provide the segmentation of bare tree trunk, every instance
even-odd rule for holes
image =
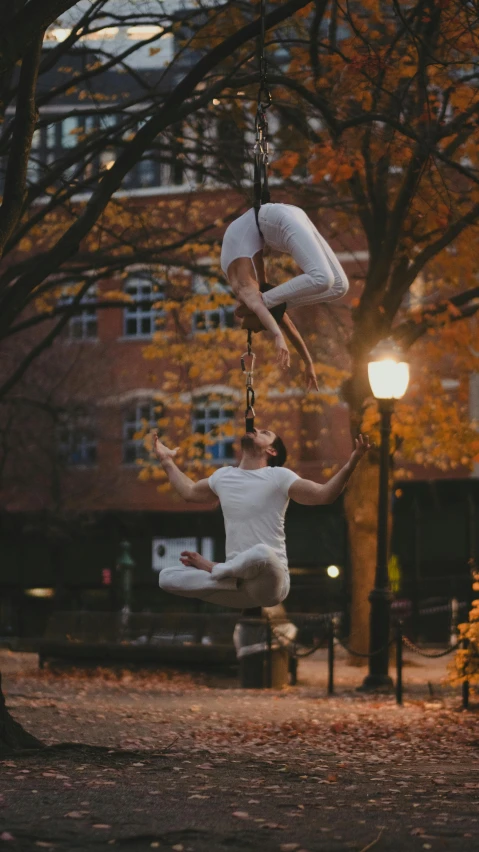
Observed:
[[[376,560],[377,530],[377,514],[379,467],[374,456],[369,455],[364,458],[356,470],[346,490],[344,504],[348,527],[351,570],[351,622],[349,642],[354,651],[365,653],[369,652],[369,619],[370,607],[368,596],[374,585]],[[365,665],[367,660],[350,656],[350,663],[356,665]]]
[[[21,725],[12,718],[5,704],[5,700],[1,686],[1,674],[0,677],[0,753],[13,750],[22,749],[32,749],[41,748],[43,744],[32,735],[23,729]]]

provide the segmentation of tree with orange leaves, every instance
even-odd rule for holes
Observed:
[[[464,402],[437,397],[440,363],[462,379],[462,393],[467,372],[478,370],[477,346],[470,347],[478,327],[472,319],[479,307],[479,294],[475,274],[479,227],[479,111],[478,76],[479,23],[475,7],[459,2],[365,2],[360,4],[332,2],[319,27],[314,18],[303,22],[302,43],[297,48],[287,75],[276,74],[278,108],[291,121],[296,112],[307,119],[295,122],[296,136],[306,134],[310,144],[288,179],[291,184],[302,166],[308,176],[304,197],[335,234],[358,238],[369,254],[364,264],[364,281],[358,282],[345,339],[350,373],[342,387],[342,396],[349,406],[352,435],[375,423],[367,377],[368,354],[378,341],[392,335],[413,356],[430,358],[436,372],[426,383],[413,366],[412,391],[397,411],[397,433],[403,440],[403,454],[411,458],[422,452],[422,458],[440,467],[451,463],[469,466],[478,449],[477,435],[468,423]],[[374,576],[377,475],[373,458],[369,460],[351,483],[346,499],[353,568],[352,639],[357,649],[368,650],[368,595]],[[285,159],[289,171],[288,150],[276,163],[280,174]]]
[[[455,0],[400,3],[395,0],[365,0],[362,4],[317,1],[311,13],[296,15],[293,24],[295,37],[286,58],[270,43],[270,79],[278,127],[273,138],[273,171],[282,186],[276,190],[282,201],[291,196],[323,226],[325,234],[351,252],[368,249],[352,287],[352,302],[334,308],[335,336],[311,341],[320,373],[336,378],[336,390],[349,407],[351,435],[377,427],[377,413],[366,376],[369,352],[379,340],[393,336],[413,358],[433,365],[427,374],[414,367],[410,393],[397,409],[395,436],[405,462],[427,463],[441,470],[446,465],[468,468],[479,451],[477,434],[467,419],[467,376],[478,369],[476,312],[479,306],[479,286],[474,282],[479,230],[479,91],[479,24],[475,7]],[[356,650],[368,650],[368,594],[374,583],[377,477],[377,461],[371,455],[349,486],[346,502],[353,568],[352,639]],[[247,102],[253,98],[252,75],[236,74],[231,92],[222,92],[219,108],[229,113],[237,102],[239,89]],[[460,379],[459,395],[444,394],[439,378],[449,370]],[[284,385],[271,370],[269,394]],[[290,395],[287,409],[290,417],[298,398]],[[331,309],[319,311],[331,318]],[[186,373],[197,382],[199,374]]]
[[[158,220],[168,237],[158,245],[158,230],[154,235],[144,224],[148,217],[125,209],[114,197],[128,174],[143,158],[157,154],[163,140],[168,143],[159,155],[175,167],[179,158],[176,126],[205,106],[228,86],[234,71],[250,65],[254,50],[251,46],[261,27],[254,8],[250,10],[233,0],[220,4],[199,4],[186,12],[167,3],[121,4],[120,11],[105,0],[85,4],[72,0],[15,0],[0,10],[0,114],[2,129],[0,144],[2,195],[0,206],[0,354],[11,351],[12,341],[24,341],[32,329],[40,332],[26,353],[18,344],[14,359],[1,359],[0,403],[4,403],[32,365],[58,337],[96,281],[137,262],[168,265],[169,255],[213,229],[211,224],[198,223],[187,234],[178,232],[178,215],[174,224]],[[148,28],[153,33],[140,41],[154,56],[160,37],[176,38],[179,47],[172,61],[153,80],[150,74],[139,75],[129,61],[140,45],[138,41],[117,53],[100,47],[88,51],[88,41],[111,28]],[[35,133],[53,128],[53,136],[66,116],[74,123],[75,138],[42,162],[34,148]],[[0,688],[0,749],[40,745],[9,717]],[[275,6],[265,19],[265,30],[277,27],[309,3],[305,0],[288,0]],[[128,83],[114,106],[100,85],[112,70],[127,75]],[[69,27],[62,27],[62,39],[49,51],[44,51],[44,43],[60,15],[72,11]],[[119,303],[116,290],[96,305],[100,309]],[[77,99],[60,105],[61,116],[52,117],[63,97]],[[52,71],[57,72],[52,85],[42,85]],[[47,117],[41,115],[41,107],[51,111]],[[71,298],[62,300],[66,287]],[[81,105],[87,106],[78,122]]]

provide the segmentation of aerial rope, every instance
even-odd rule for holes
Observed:
[[[268,69],[265,54],[265,30],[266,0],[260,0],[260,33],[258,43],[259,84],[255,122],[255,142],[253,150],[254,161],[253,166],[253,204],[258,229],[261,233],[258,216],[261,205],[270,202],[270,195],[268,181],[269,146],[267,112],[273,102],[268,86],[267,73]],[[255,396],[253,385],[253,379],[255,356],[252,350],[252,331],[248,329],[247,344],[247,351],[241,357],[241,365],[246,381],[246,395],[245,426],[246,432],[253,432],[255,414],[254,410]]]

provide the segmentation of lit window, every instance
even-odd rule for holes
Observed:
[[[46,41],[63,42],[68,38],[71,33],[71,29],[60,27],[52,27],[47,30],[45,37]]]
[[[50,161],[54,155],[54,151],[58,148],[59,143],[58,141],[60,126],[58,123],[51,123],[46,126],[46,140],[45,138],[48,160]]]
[[[30,155],[28,163],[28,169],[27,176],[29,181],[34,181],[39,178],[41,171],[40,155],[41,135],[40,131],[38,129],[34,131],[32,139]]]
[[[222,428],[227,424],[231,424],[234,420],[234,409],[230,400],[214,402],[204,398],[198,400],[194,406],[192,427],[194,432],[201,435],[208,435],[216,441],[205,447],[205,455],[211,458],[214,462],[234,461],[233,437],[222,436]]]
[[[63,460],[68,466],[77,467],[84,467],[96,465],[97,459],[97,444],[96,429],[89,414],[79,411],[65,413],[60,421],[58,432],[58,441],[60,454]]]
[[[66,117],[61,123],[61,143],[63,148],[71,148],[77,146],[79,128],[78,119],[75,117]]]
[[[156,25],[149,25],[146,24],[133,26],[127,28],[127,37],[133,40],[144,40],[152,38],[156,35],[160,35],[164,31],[163,27]]]
[[[143,460],[148,458],[149,454],[144,444],[144,437],[139,437],[146,435],[150,429],[157,429],[157,421],[162,415],[158,408],[158,404],[151,401],[142,401],[133,405],[124,412],[123,429],[123,464],[135,464],[139,460]]]
[[[102,28],[96,31],[86,32],[81,36],[82,40],[91,41],[101,41],[107,39],[113,39],[118,35],[119,31],[119,27],[114,26]]]
[[[164,298],[164,289],[161,283],[146,277],[130,278],[125,286],[125,291],[132,300],[126,305],[124,313],[124,336],[130,338],[150,338],[159,322],[165,313],[153,307],[156,303]]]

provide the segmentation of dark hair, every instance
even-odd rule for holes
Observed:
[[[277,466],[282,467],[285,463],[287,459],[287,452],[285,444],[279,436],[276,436],[274,441],[272,442],[271,447],[276,451],[276,455],[269,455],[268,453],[268,458],[267,462],[268,466],[274,467]]]

